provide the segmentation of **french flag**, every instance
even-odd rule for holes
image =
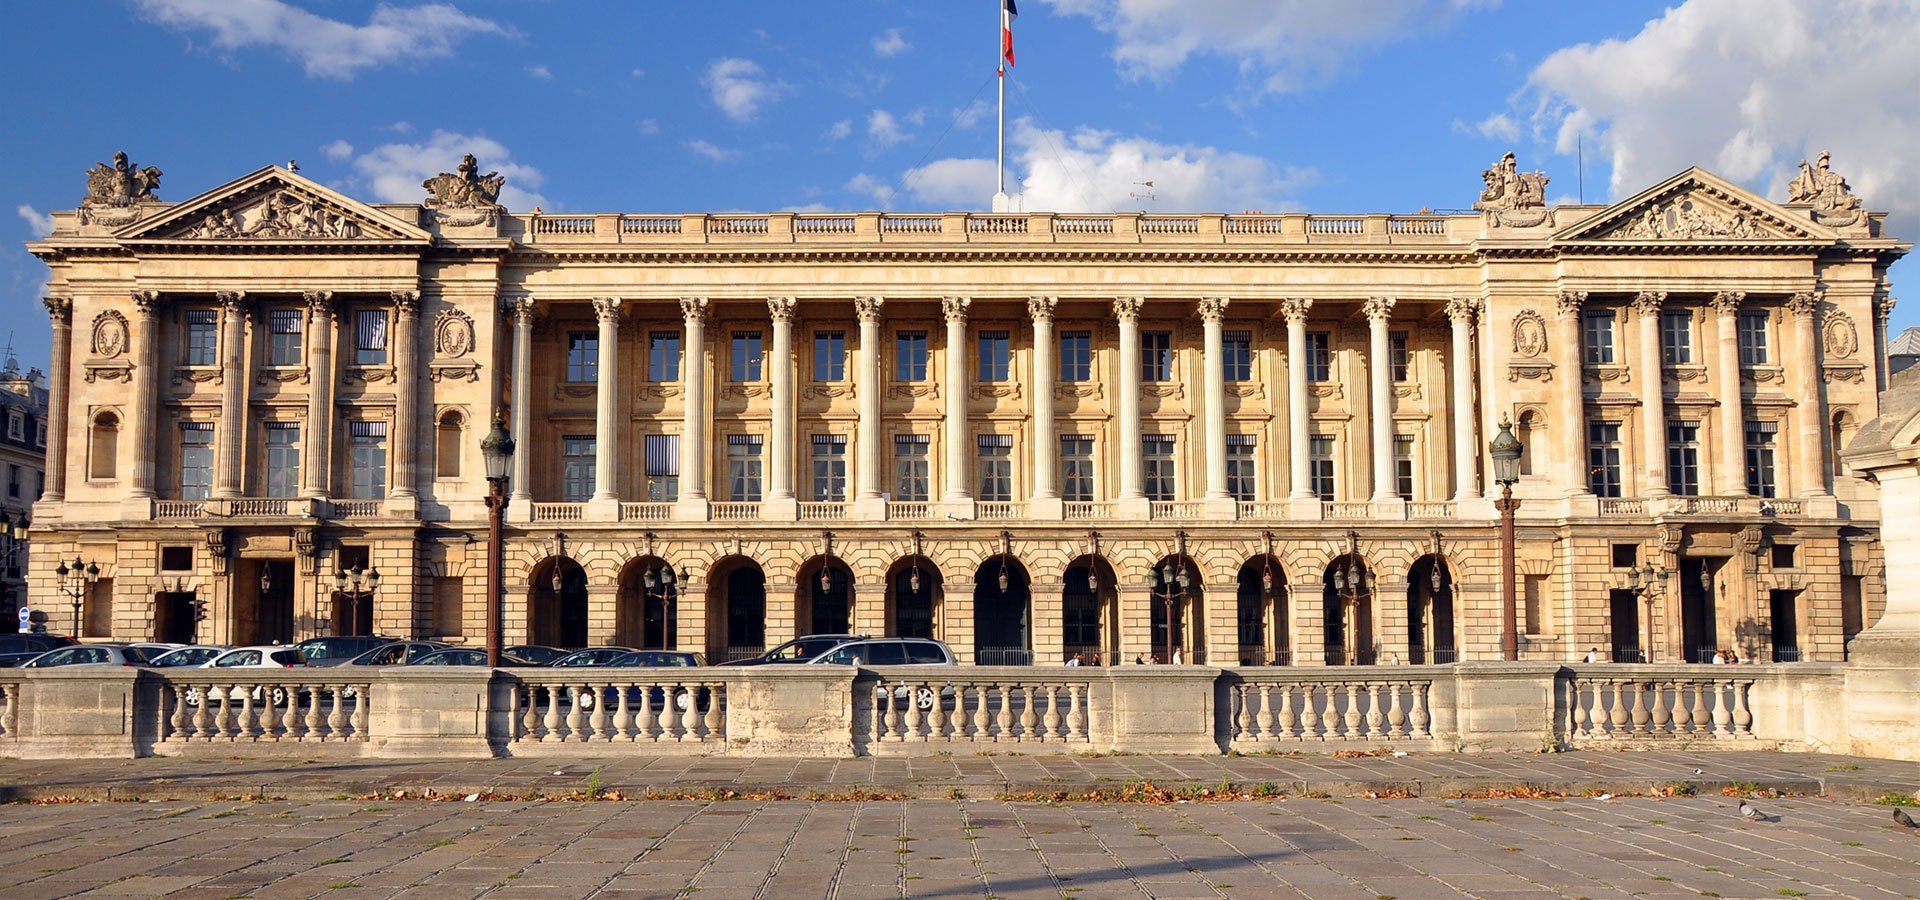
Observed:
[[[1002,0],[1002,54],[1005,61],[1008,65],[1013,65],[1015,61],[1012,27],[1017,14],[1015,0]]]

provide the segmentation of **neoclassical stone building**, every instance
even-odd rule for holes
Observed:
[[[1886,267],[1907,251],[1820,160],[1779,204],[1693,168],[1611,206],[1546,206],[1543,175],[1519,173],[1511,156],[1487,171],[1475,215],[526,214],[496,206],[500,182],[473,164],[428,180],[422,204],[366,204],[274,166],[173,204],[152,197],[160,175],[119,158],[90,172],[88,199],[29,249],[52,268],[51,424],[46,492],[34,511],[33,593],[51,597],[53,557],[98,563],[85,637],[259,642],[365,630],[478,644],[484,635],[486,532],[480,438],[497,412],[517,439],[506,545],[505,626],[510,641],[679,646],[720,660],[813,632],[934,635],[977,662],[1128,661],[1165,654],[1217,664],[1418,663],[1499,657],[1499,539],[1486,445],[1507,418],[1525,443],[1518,548],[1526,658],[1680,661],[1730,647],[1744,658],[1838,660],[1883,597],[1875,488],[1833,464],[1855,427],[1874,418],[1886,344]],[[338,591],[335,573],[363,565],[384,576],[370,595]]]

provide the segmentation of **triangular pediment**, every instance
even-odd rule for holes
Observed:
[[[202,243],[430,243],[433,237],[427,231],[277,166],[269,166],[177,205],[158,216],[130,225],[115,235],[123,241],[156,241]]]
[[[1642,242],[1687,243],[1822,242],[1838,239],[1833,231],[1707,171],[1694,166],[1555,235],[1556,242]]]

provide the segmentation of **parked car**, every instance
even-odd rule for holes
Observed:
[[[47,651],[75,644],[74,640],[64,635],[30,634],[0,634],[0,668],[18,667]]]
[[[148,658],[144,652],[132,645],[95,643],[91,644],[78,644],[46,651],[23,664],[21,668],[47,668],[77,666],[142,666],[147,664]]]
[[[523,662],[535,665],[548,665],[569,652],[563,649],[541,645],[515,645],[503,648],[504,653],[515,657]]]
[[[329,667],[343,664],[368,651],[401,640],[401,638],[381,636],[331,636],[312,638],[292,645],[299,652],[306,665],[316,667]]]
[[[605,664],[608,667],[700,667],[706,665],[705,656],[696,652],[655,650],[642,650],[626,653]]]
[[[366,651],[341,664],[348,666],[384,666],[413,664],[426,655],[449,648],[445,643],[426,641],[397,641],[382,645]]]
[[[839,634],[821,634],[800,637],[777,646],[757,657],[723,663],[729,666],[753,666],[773,664],[803,664],[811,661],[816,657],[844,643],[864,639],[865,635]]]
[[[257,669],[293,669],[305,663],[296,646],[280,645],[257,645],[239,647],[226,651],[203,664],[198,668],[216,670]],[[250,692],[256,705],[268,702],[277,707],[286,705],[288,697],[286,689],[277,686],[268,691],[257,685],[250,690],[236,686],[230,689],[229,697],[232,702],[242,702]],[[190,706],[198,706],[201,698],[199,686],[193,686],[186,691],[185,702]]]
[[[559,668],[584,667],[596,667],[608,665],[614,660],[635,652],[632,648],[607,646],[583,649],[569,653],[552,661],[549,666]]]
[[[705,666],[705,656],[694,652],[658,650],[640,650],[629,652],[605,664],[605,668],[695,668]],[[646,688],[647,703],[656,709],[663,704],[666,695],[663,687]],[[683,688],[674,690],[674,705],[682,712],[688,708],[688,691]],[[639,709],[641,705],[641,687],[634,686],[627,689],[629,708]],[[704,712],[710,704],[710,689],[696,688],[699,709]],[[616,707],[618,694],[611,687],[601,691],[610,708]],[[592,710],[595,700],[594,695],[582,694],[582,710]],[[568,695],[561,694],[564,706]]]
[[[873,638],[845,643],[811,660],[811,664],[867,666],[957,666],[957,661],[948,646],[938,640],[911,638]],[[911,689],[903,684],[892,687],[892,699],[897,706],[910,702],[922,710],[931,710],[935,701],[935,691],[930,688]],[[939,698],[944,708],[952,709],[957,697],[950,686],[939,689]],[[888,688],[876,687],[876,698]]]
[[[176,668],[199,667],[226,652],[229,648],[223,646],[205,645],[195,645],[177,648],[151,658],[148,665],[154,668]]]
[[[483,648],[454,647],[428,653],[413,661],[410,665],[423,666],[476,666],[483,667],[487,665],[487,651]],[[510,652],[511,648],[501,654],[503,667],[530,667],[540,665]]]
[[[179,649],[187,645],[181,643],[167,642],[133,642],[128,645],[138,649],[150,660],[175,649]]]

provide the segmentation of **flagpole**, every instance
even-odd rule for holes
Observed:
[[[998,17],[995,42],[997,66],[998,98],[997,155],[996,161],[998,185],[996,194],[993,199],[993,212],[1000,213],[1010,211],[1010,200],[1005,189],[1005,87],[1006,65],[1004,40],[1006,24],[1004,4],[997,4]]]

